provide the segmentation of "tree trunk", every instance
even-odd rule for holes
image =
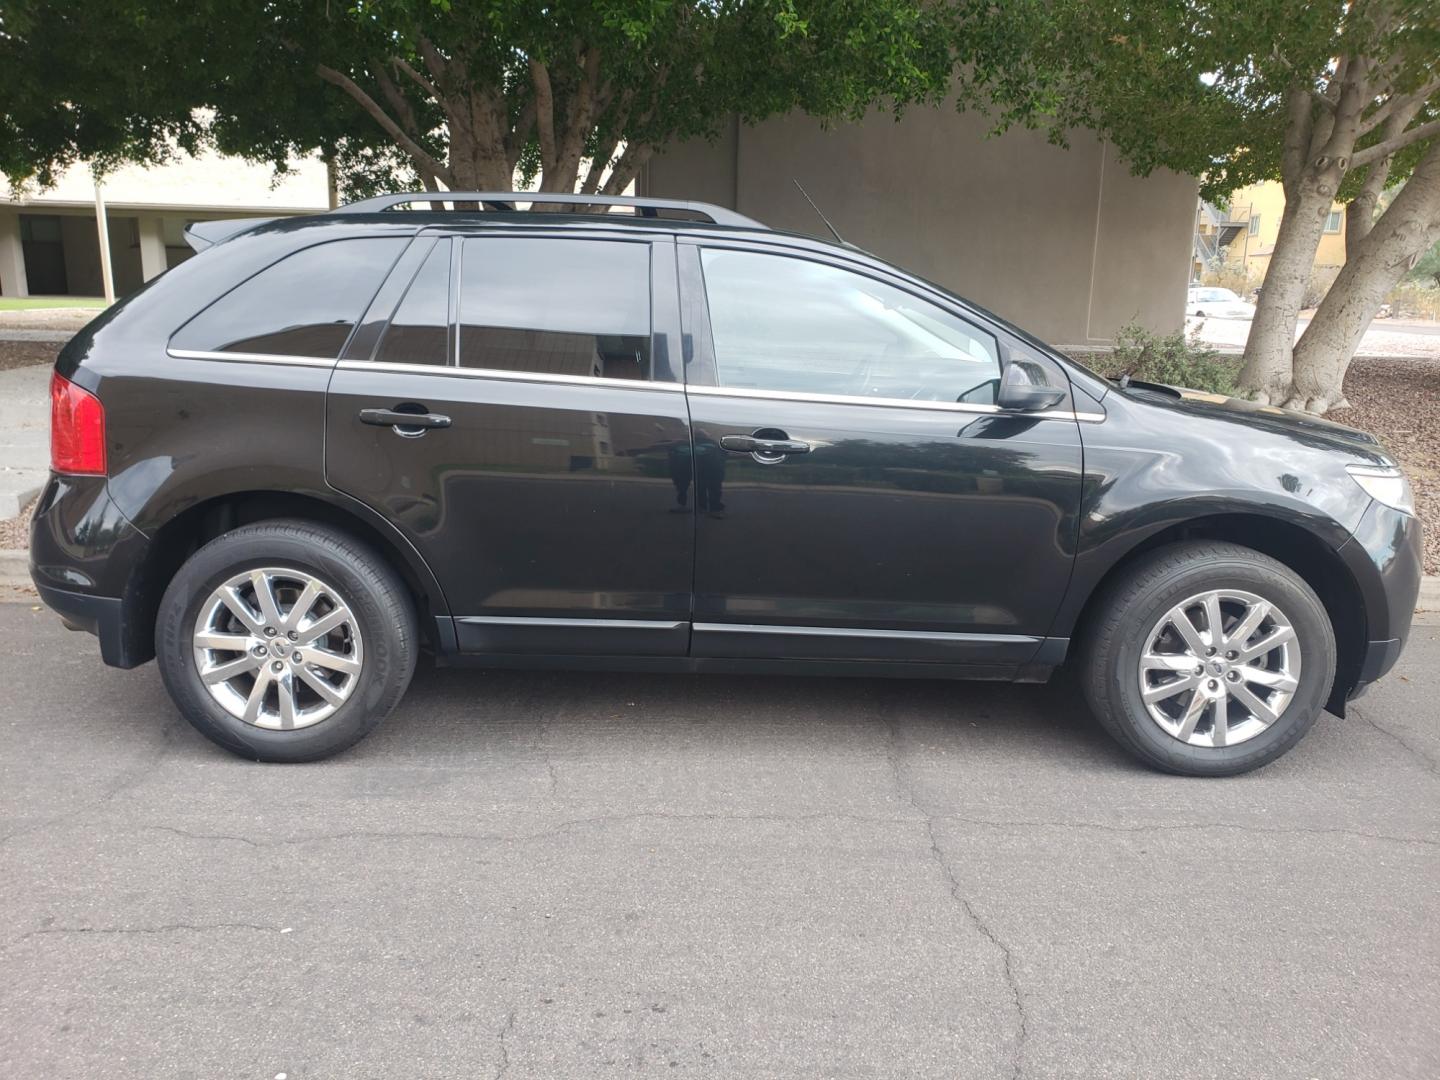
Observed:
[[[1257,401],[1276,405],[1292,396],[1292,355],[1298,318],[1337,183],[1330,170],[1319,176],[1306,172],[1289,194],[1246,344],[1239,386]]]
[[[1347,257],[1347,261],[1294,350],[1294,388],[1284,405],[1317,413],[1347,405],[1343,395],[1343,377],[1364,334],[1385,297],[1422,254],[1440,238],[1440,141],[1432,145],[1402,190],[1366,236]]]

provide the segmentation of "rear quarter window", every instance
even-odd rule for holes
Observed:
[[[354,326],[409,239],[373,237],[331,241],[294,252],[237,285],[183,325],[170,340],[171,349],[196,352],[241,353],[333,359],[337,357]]]

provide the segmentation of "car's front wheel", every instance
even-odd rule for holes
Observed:
[[[378,554],[341,532],[304,521],[275,521],[243,526],[208,543],[188,559],[167,587],[156,620],[156,651],[164,683],[183,715],[207,738],[240,755],[264,762],[315,761],[349,747],[370,732],[397,704],[413,674],[417,649],[415,612],[404,584]]]
[[[1323,605],[1305,581],[1279,561],[1234,543],[1188,542],[1161,548],[1145,556],[1098,599],[1099,608],[1087,624],[1082,656],[1085,693],[1100,722],[1120,744],[1140,759],[1165,771],[1198,776],[1231,776],[1269,763],[1293,747],[1315,721],[1328,696],[1336,667],[1334,631]]]

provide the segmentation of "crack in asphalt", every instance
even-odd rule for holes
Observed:
[[[1424,751],[1413,745],[1400,735],[1392,730],[1382,725],[1352,703],[1348,707],[1350,712],[1362,721],[1402,747],[1406,752],[1419,760],[1431,773],[1440,773],[1440,763]]]
[[[496,1072],[493,1080],[501,1080],[508,1070],[510,1065],[507,1038],[513,1029],[516,1018],[516,1012],[513,1008],[509,1013],[506,1022],[499,1031],[497,1036],[500,1052],[500,1061]]]
[[[282,928],[270,925],[236,922],[206,924],[174,923],[150,927],[45,927],[25,932],[10,942],[10,946],[35,937],[53,935],[95,935],[99,936],[122,935],[155,935],[181,931],[200,933],[218,930],[245,929],[262,932],[279,933]]]
[[[1017,1015],[1017,1027],[1011,1075],[1012,1080],[1018,1080],[1023,1074],[1029,1023],[1024,997],[1014,970],[1014,957],[1010,948],[979,915],[969,898],[963,893],[959,879],[940,845],[935,829],[936,816],[920,805],[900,750],[900,737],[898,724],[892,722],[889,726],[890,735],[886,748],[886,757],[891,769],[897,791],[903,800],[922,815],[932,857],[948,883],[950,895],[974,929],[994,946],[1001,955],[1003,977],[1012,998]]]
[[[1407,845],[1440,846],[1440,840],[1350,829],[1297,826],[1272,827],[1220,822],[1182,822],[1127,825],[1087,821],[1004,819],[976,817],[952,813],[928,813],[916,807],[922,818],[876,817],[824,811],[801,815],[641,812],[570,819],[544,830],[521,833],[370,830],[359,830],[259,840],[238,834],[197,832],[167,825],[147,825],[142,828],[196,840],[237,842],[257,849],[363,839],[394,840],[439,840],[486,843],[514,843],[550,839],[583,828],[601,828],[647,820],[668,821],[753,821],[786,824],[804,824],[822,821],[838,821],[881,826],[906,826],[937,821],[952,821],[998,829],[1048,829],[1085,830],[1124,834],[1227,830],[1256,835],[1292,835],[1345,836]]]
[[[182,719],[175,717],[163,725],[159,732],[159,742],[139,760],[123,769],[118,777],[92,802],[55,816],[33,825],[15,829],[0,837],[0,848],[12,840],[60,825],[103,807],[125,792],[140,786],[173,748],[173,736]]]
[[[1355,829],[1294,826],[1265,827],[1235,823],[1213,822],[1192,823],[1188,822],[1125,825],[1097,822],[1048,820],[992,819],[971,817],[957,814],[936,814],[936,818],[995,828],[1049,828],[1098,831],[1123,834],[1221,830],[1242,832],[1257,835],[1339,835],[1411,845],[1440,846],[1440,840],[1370,832]]]

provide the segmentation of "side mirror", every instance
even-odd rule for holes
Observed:
[[[1046,371],[1038,365],[1012,361],[1005,366],[996,398],[996,404],[1006,410],[1033,412],[1050,408],[1062,402],[1066,396],[1066,390],[1051,385],[1046,376]]]

